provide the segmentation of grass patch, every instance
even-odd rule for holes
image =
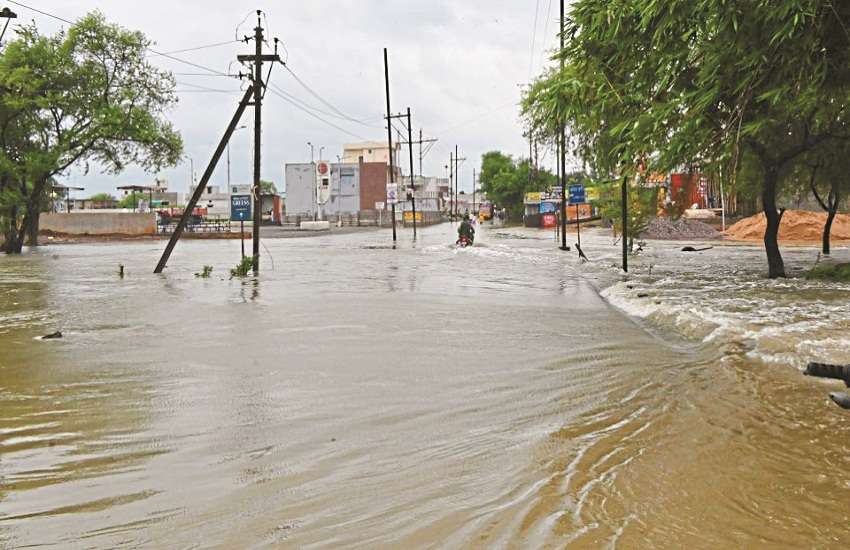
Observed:
[[[208,278],[210,277],[213,270],[213,266],[206,265],[202,267],[202,271],[198,273],[195,273],[195,277],[202,278]]]
[[[846,282],[850,283],[850,263],[841,263],[839,264],[821,264],[817,265],[806,273],[806,279],[821,280],[839,282]]]

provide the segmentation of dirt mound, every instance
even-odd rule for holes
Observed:
[[[827,216],[826,212],[816,212],[789,210],[784,213],[780,227],[779,236],[779,241],[802,242],[821,242],[823,229]],[[731,240],[752,241],[762,241],[766,227],[766,216],[761,213],[738,222],[727,229],[725,236]],[[831,239],[836,240],[850,240],[850,215],[840,214],[835,218],[831,231]]]
[[[657,218],[650,223],[648,228],[639,237],[643,239],[660,240],[695,240],[718,239],[722,235],[711,226],[700,221],[682,219],[675,221],[663,218]]]

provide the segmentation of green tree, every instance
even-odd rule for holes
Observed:
[[[20,253],[27,231],[32,245],[37,244],[38,217],[52,177],[81,162],[88,170],[92,164],[107,173],[118,173],[128,164],[135,164],[152,171],[178,162],[182,152],[182,141],[164,114],[177,102],[172,75],[146,62],[146,51],[150,42],[144,35],[107,23],[101,14],[93,13],[80,20],[65,31],[49,36],[42,35],[33,25],[19,29],[17,39],[7,44],[0,58],[0,205],[4,237],[3,250],[8,253]]]
[[[89,200],[94,201],[102,202],[106,202],[115,200],[114,196],[108,193],[98,193],[91,196]]]
[[[572,5],[566,32],[571,41],[562,53],[566,67],[537,82],[524,103],[526,117],[535,126],[547,128],[557,119],[566,120],[579,139],[578,147],[601,172],[616,175],[633,173],[638,162],[644,161],[652,170],[669,171],[682,164],[698,165],[702,170],[737,174],[747,162],[754,168],[754,179],[747,183],[758,189],[768,224],[764,239],[770,278],[785,276],[784,265],[777,241],[782,212],[776,205],[780,184],[804,156],[831,142],[850,139],[850,130],[845,121],[850,99],[850,4],[825,0],[754,0],[743,5],[723,0],[578,0]]]
[[[480,175],[481,188],[487,195],[488,199],[498,206],[506,209],[510,219],[515,220],[521,219],[524,208],[525,193],[546,190],[556,183],[556,177],[545,169],[534,169],[527,159],[517,161],[509,155],[496,151],[483,154]]]
[[[270,195],[277,194],[277,190],[276,186],[274,182],[265,180],[260,180],[261,193]]]
[[[120,200],[117,207],[124,209],[132,209],[137,208],[141,201],[148,201],[149,196],[147,193],[137,192],[131,192]]]

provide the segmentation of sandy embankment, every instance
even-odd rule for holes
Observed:
[[[818,212],[787,210],[783,216],[779,233],[779,240],[787,242],[820,242],[827,217],[826,212]],[[763,241],[766,225],[766,217],[762,212],[754,216],[742,220],[729,227],[724,235],[726,239],[736,241]],[[850,215],[844,214],[838,214],[835,219],[831,231],[831,239],[835,241],[845,241],[850,240]]]

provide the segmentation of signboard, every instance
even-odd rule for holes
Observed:
[[[557,226],[557,216],[554,214],[544,214],[541,221],[543,228],[552,228]]]
[[[586,202],[593,202],[599,200],[599,188],[597,187],[586,188]]]
[[[552,187],[551,194],[551,198],[556,199],[561,199],[562,195],[562,186],[558,185]]]
[[[527,192],[525,198],[525,202],[528,203],[535,203],[540,202],[541,198],[541,193],[537,192]]]
[[[384,210],[385,208],[385,203],[383,202],[376,202],[375,205],[375,210]]]
[[[552,202],[540,202],[540,213],[543,214],[549,213],[553,213],[557,212],[557,207],[556,203]]]
[[[582,204],[586,202],[586,198],[585,189],[583,185],[571,185],[569,188],[569,203],[572,205],[578,204]]]
[[[320,177],[327,177],[330,172],[330,167],[328,163],[324,161],[319,161],[316,166],[317,174]]]
[[[411,211],[405,211],[403,216],[404,220],[404,222],[411,223],[413,220],[413,212]],[[422,221],[422,212],[416,212],[416,221],[421,223]]]
[[[252,203],[250,195],[231,195],[231,221],[247,221],[251,219],[252,215],[252,209],[251,207]]]
[[[387,191],[386,196],[387,194],[386,204],[398,204],[398,183],[387,183]]]

